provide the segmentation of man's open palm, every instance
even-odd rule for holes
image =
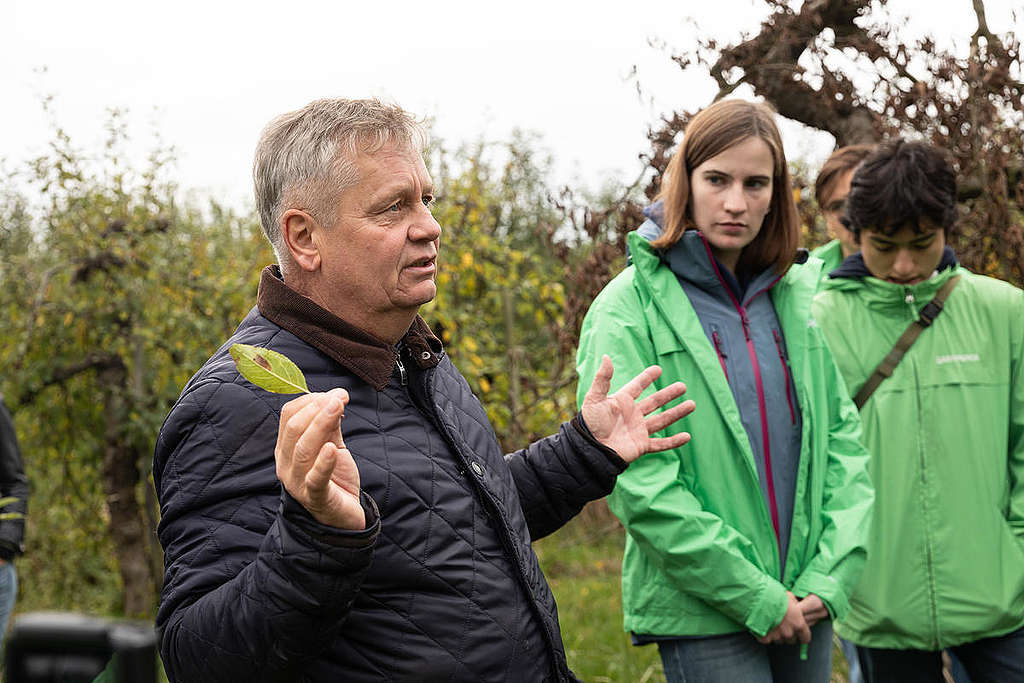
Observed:
[[[693,412],[695,405],[693,401],[687,400],[662,412],[650,414],[684,394],[686,387],[682,382],[676,382],[655,392],[641,400],[637,400],[643,391],[662,374],[659,366],[649,366],[614,393],[609,395],[613,370],[610,356],[604,355],[592,384],[584,398],[581,410],[583,420],[595,438],[604,445],[612,449],[628,464],[645,453],[673,449],[690,441],[690,433],[682,432],[667,437],[653,438],[649,435],[663,429]]]

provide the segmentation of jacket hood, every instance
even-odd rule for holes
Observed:
[[[844,259],[839,266],[828,274],[829,279],[859,279],[873,275],[865,265],[862,253],[858,252]],[[958,261],[952,248],[946,245],[936,271],[940,272],[958,266]]]

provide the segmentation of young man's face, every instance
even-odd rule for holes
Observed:
[[[946,242],[944,231],[926,218],[920,218],[918,231],[911,225],[905,225],[891,235],[875,230],[861,229],[859,242],[865,265],[874,277],[898,284],[911,285],[929,279],[940,263]]]

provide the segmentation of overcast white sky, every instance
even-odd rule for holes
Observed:
[[[638,0],[613,3],[577,0],[523,0],[513,3],[435,1],[341,2],[251,2],[115,0],[77,1],[3,0],[0,10],[1,157],[8,169],[42,150],[51,135],[39,103],[41,95],[53,95],[56,116],[78,146],[95,151],[100,145],[107,107],[126,108],[140,149],[152,148],[151,125],[178,151],[174,176],[182,186],[214,195],[231,205],[248,208],[251,155],[260,130],[271,117],[322,96],[382,96],[412,111],[437,118],[437,132],[451,143],[479,138],[504,140],[514,126],[538,131],[557,161],[558,181],[578,179],[592,186],[606,176],[630,181],[639,170],[636,155],[646,149],[645,128],[671,109],[702,107],[715,92],[710,80],[698,73],[684,76],[665,51],[649,46],[649,38],[679,47],[693,39],[687,17],[693,17],[704,32],[725,40],[757,27],[767,11],[759,0]],[[942,39],[966,39],[976,26],[969,0],[891,0],[892,10]],[[789,156],[827,155],[831,138],[785,129]],[[1012,29],[1011,6],[1020,7],[1020,0],[986,0],[990,27],[998,33]],[[637,81],[648,98],[637,96]],[[628,78],[635,64],[638,78]]]

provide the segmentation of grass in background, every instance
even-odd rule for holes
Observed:
[[[624,530],[603,500],[590,504],[571,522],[554,534],[534,543],[534,548],[557,601],[562,635],[570,668],[586,683],[661,683],[665,681],[656,645],[638,647],[631,645],[629,635],[623,631],[621,603],[621,559],[624,546]],[[847,663],[838,648],[834,647],[831,683],[847,683]]]
[[[629,635],[623,630],[621,600],[621,560],[624,544],[624,530],[602,500],[587,506],[581,514],[556,533],[533,544],[541,565],[556,597],[562,633],[569,665],[580,679],[589,683],[643,683],[664,681],[660,659],[655,645],[636,647],[631,645]]]

